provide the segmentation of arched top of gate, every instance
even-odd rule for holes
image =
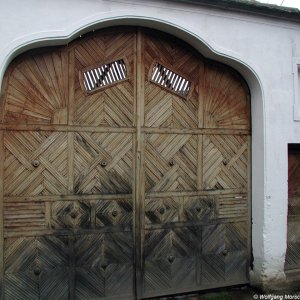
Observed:
[[[120,16],[112,16],[104,18],[101,16],[94,16],[90,18],[82,20],[63,30],[56,30],[48,32],[41,32],[27,35],[13,41],[6,47],[3,55],[4,59],[0,63],[0,81],[2,82],[6,69],[13,59],[25,51],[41,47],[66,45],[75,39],[88,32],[114,26],[140,26],[154,29],[168,33],[183,40],[192,46],[204,56],[207,58],[215,60],[228,65],[237,70],[246,80],[252,93],[254,88],[256,92],[262,93],[260,76],[258,76],[256,71],[257,67],[253,62],[249,62],[238,54],[214,44],[210,41],[205,40],[194,32],[188,25],[184,27],[170,22],[163,18],[143,16],[122,15]]]

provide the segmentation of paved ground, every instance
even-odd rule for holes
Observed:
[[[300,288],[292,291],[278,292],[262,293],[246,286],[241,287],[233,288],[227,288],[215,290],[208,291],[195,294],[183,295],[172,296],[160,298],[153,298],[150,300],[212,300],[259,300],[263,299],[268,300],[300,300]]]

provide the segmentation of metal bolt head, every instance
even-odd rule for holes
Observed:
[[[228,164],[228,160],[226,159],[225,160],[224,158],[223,163],[225,166]]]
[[[70,214],[71,218],[75,219],[76,217],[76,213],[75,212],[71,212]]]
[[[176,162],[174,159],[171,159],[169,163],[170,166],[174,166]]]
[[[34,160],[33,159],[32,164],[34,167],[38,167],[40,164],[39,160]]]
[[[108,166],[107,165],[107,161],[106,160],[102,160],[101,163],[100,163],[102,167]]]
[[[162,206],[159,210],[160,214],[164,214],[165,210],[164,206],[163,208]]]
[[[36,269],[35,267],[33,271],[36,276],[39,276],[41,272],[40,268],[38,267],[36,267]]]

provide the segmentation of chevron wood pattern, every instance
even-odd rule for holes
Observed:
[[[75,192],[79,194],[109,194],[120,193],[127,194],[132,192],[132,162],[133,158],[132,149],[132,134],[114,133],[94,133],[90,134],[86,133],[77,133],[75,136]]]
[[[59,201],[61,202],[56,202],[51,205],[51,217],[52,215],[51,224],[51,228],[55,229],[64,228],[91,228],[91,209],[90,204],[82,201]]]
[[[5,115],[4,122],[9,123],[23,123],[56,124],[66,124],[67,122],[68,80],[68,56],[59,50],[53,51],[47,52],[35,55],[28,55],[12,69],[9,79],[6,101],[4,111]]]
[[[5,240],[5,249],[4,253],[5,261],[5,299],[24,299],[25,296],[28,299],[51,299],[52,296],[58,299],[68,299],[68,284],[66,268],[69,262],[68,255],[68,240],[63,237],[46,236],[37,238],[13,238]]]
[[[124,229],[130,230],[132,226],[133,216],[133,205],[132,200],[102,200],[97,202],[95,206],[96,220],[96,227],[120,226]]]
[[[76,237],[74,247],[76,271],[76,298],[81,299],[90,299],[96,297],[106,297],[116,295],[121,295],[125,297],[132,296],[133,292],[133,261],[132,232],[119,232],[116,233],[90,234]]]
[[[0,107],[1,136],[4,136],[4,150],[0,150],[0,165],[4,189],[3,197],[4,249],[4,270],[0,270],[4,275],[4,299],[104,299],[128,299],[154,297],[247,282],[250,251],[249,195],[250,145],[250,104],[248,87],[236,72],[225,66],[207,60],[188,45],[169,35],[145,28],[124,27],[106,29],[87,34],[64,47],[39,50],[27,53],[16,59],[8,69],[3,89],[4,95]],[[299,238],[297,228],[299,206],[298,157],[291,157],[289,207],[290,217],[288,251],[286,267],[293,268],[299,264]],[[107,66],[116,60],[126,67],[126,76],[112,83],[113,70],[97,72],[108,77],[99,84],[96,79],[91,80],[97,87],[86,90],[84,76],[88,70],[95,70],[100,66]],[[172,88],[168,87],[168,78],[163,80],[166,86],[153,81],[154,66],[163,66],[172,72]],[[181,87],[176,86],[178,77],[188,81],[188,89],[180,94]]]
[[[31,195],[35,195],[66,194],[67,188],[67,147],[66,134],[57,132],[44,132],[7,132],[5,135],[5,168],[4,173],[5,195],[9,196],[16,195],[22,196]]]
[[[211,284],[211,282],[217,282],[227,280],[227,281],[246,280],[247,256],[247,223],[229,223],[204,226],[202,233],[202,257],[203,261],[202,278],[204,284]]]
[[[183,191],[194,190],[196,189],[197,169],[197,136],[190,135],[158,134],[146,135],[146,152],[145,156],[146,176],[146,191]]]
[[[188,287],[195,286],[196,278],[196,262],[198,234],[199,230],[194,227],[188,227],[169,230],[158,230],[146,231],[145,236],[145,287],[145,294],[149,293],[151,296],[151,292],[159,290],[163,293],[167,292],[178,285]]]
[[[111,34],[112,33],[91,36],[86,38],[73,46],[75,55],[75,124],[86,125],[116,127],[133,126],[134,90],[134,85],[135,79],[134,72],[135,68],[134,63],[134,49],[135,37],[134,33],[124,31]],[[120,82],[108,88],[104,88],[96,93],[86,95],[79,78],[77,75],[85,68],[100,64],[111,62],[121,58],[124,59],[127,68],[131,74],[130,79],[124,82]]]
[[[291,217],[288,222],[288,227],[287,248],[285,266],[286,269],[299,269],[300,267],[300,256],[299,252],[300,246],[300,240],[299,223],[300,221],[296,219],[292,220]]]
[[[199,66],[198,63],[199,59],[195,55],[190,49],[182,46],[174,41],[163,38],[158,38],[150,33],[146,35],[144,46],[145,82],[145,126],[150,127],[188,128],[195,128],[198,124],[198,70]],[[151,73],[154,61],[174,70],[180,70],[181,74],[192,82],[192,90],[187,101],[165,89],[160,86],[156,86],[151,80]]]
[[[226,135],[222,136],[214,135],[204,136],[203,141],[203,174],[204,187],[207,189],[219,189],[242,188],[247,188],[248,164],[248,145],[247,136],[234,136]]]

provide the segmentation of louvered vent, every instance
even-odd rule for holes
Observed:
[[[189,92],[191,88],[191,82],[188,80],[177,74],[169,69],[158,63],[156,63],[153,68],[152,72],[151,81],[172,91],[181,96],[186,97],[187,97]]]
[[[101,66],[83,72],[83,80],[85,89],[88,93],[102,87],[108,86],[126,79],[127,77],[127,69],[124,60],[120,59],[111,63],[101,65]]]

